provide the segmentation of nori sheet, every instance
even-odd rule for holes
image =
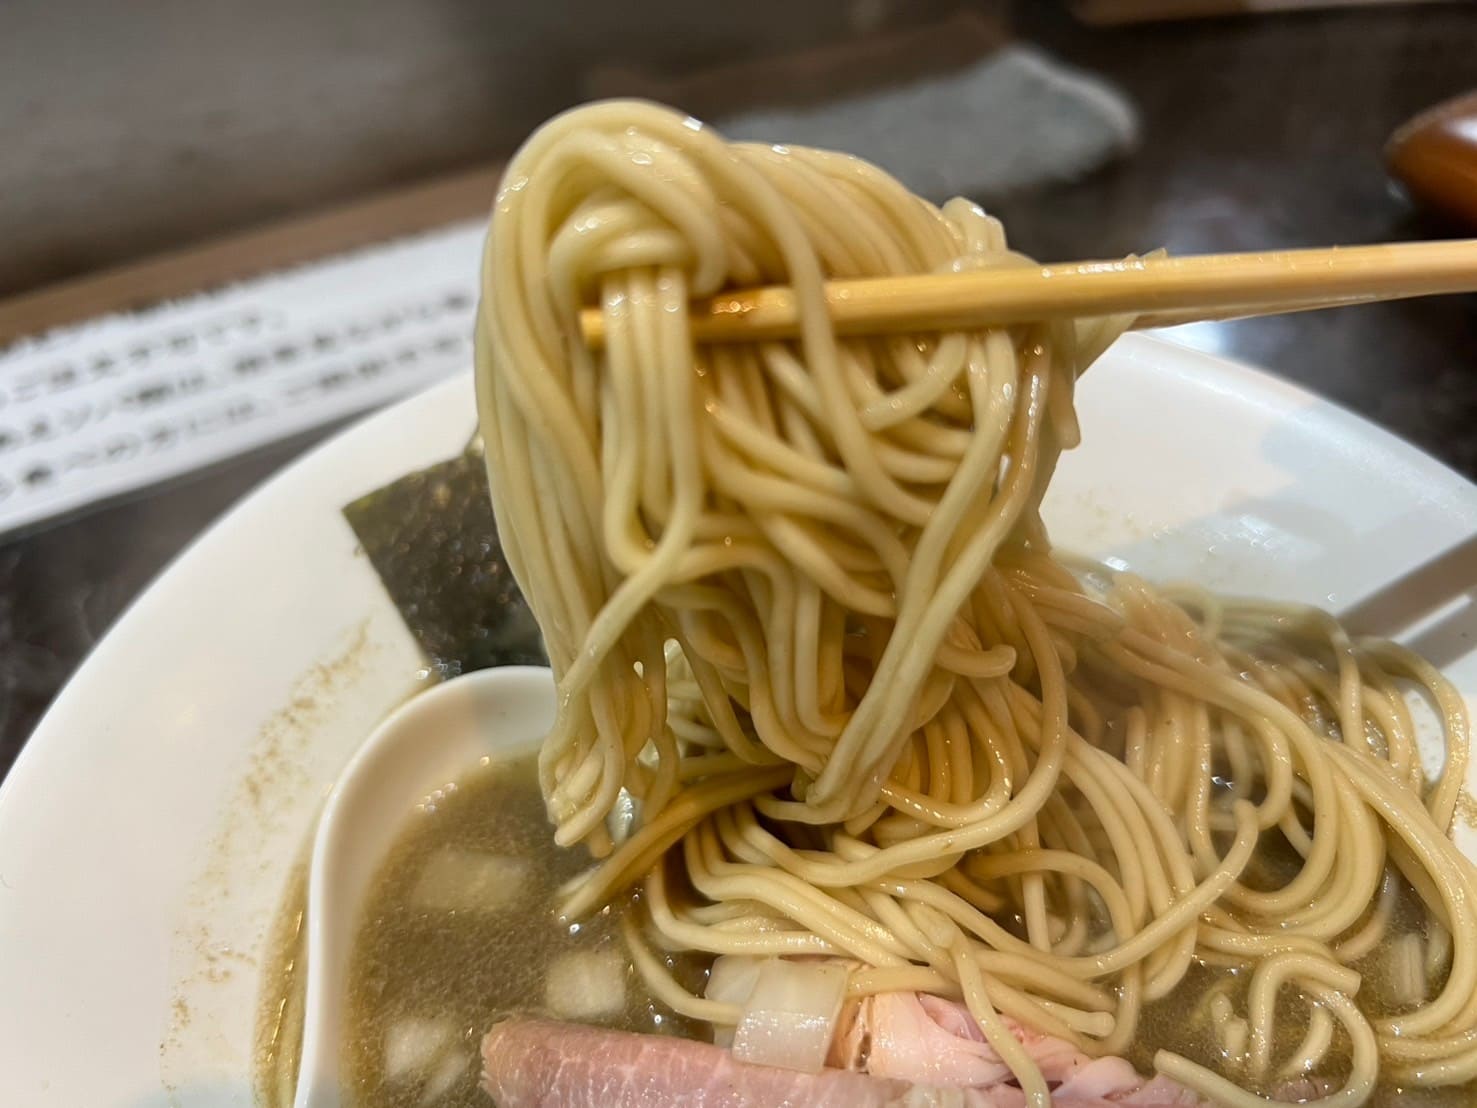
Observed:
[[[343,512],[402,617],[442,679],[495,665],[547,664],[539,630],[503,556],[492,510],[483,458],[476,444],[465,453],[448,461],[408,475],[347,505]]]

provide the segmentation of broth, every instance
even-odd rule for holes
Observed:
[[[1231,998],[1236,1015],[1245,1016],[1249,972],[1196,964],[1170,994],[1144,1006],[1135,1040],[1125,1055],[1142,1074],[1153,1074],[1153,1056],[1160,1049],[1168,1049],[1219,1072],[1225,1072],[1227,1061],[1210,1009],[1211,998],[1219,991]],[[1421,900],[1404,880],[1399,878],[1386,933],[1374,949],[1350,965],[1363,977],[1357,1000],[1358,1007],[1371,1021],[1403,1010],[1393,999],[1389,951],[1405,935],[1426,936],[1426,914]],[[1383,1066],[1381,1080],[1368,1104],[1373,1108],[1455,1108],[1475,1103],[1473,1084],[1443,1088],[1404,1087],[1384,1076],[1389,1071]],[[1264,832],[1243,879],[1250,888],[1278,889],[1295,878],[1302,861],[1279,831]],[[1297,991],[1295,1003],[1287,1003],[1291,989],[1279,999],[1273,1042],[1273,1058],[1284,1057],[1301,1042],[1308,1028],[1309,1010],[1305,996]],[[1350,1040],[1342,1027],[1336,1027],[1332,1046],[1312,1076],[1331,1080],[1335,1089],[1351,1063]],[[1445,983],[1445,974],[1424,983],[1428,995],[1434,995]],[[1257,1090],[1268,1097],[1275,1093],[1275,1086]]]
[[[490,1099],[478,1088],[480,1039],[497,1019],[516,1013],[574,1019],[634,1031],[710,1039],[706,1025],[679,1017],[651,999],[628,961],[617,927],[622,904],[578,925],[561,924],[554,913],[558,887],[591,863],[584,851],[558,848],[547,822],[536,776],[536,751],[512,758],[489,763],[427,799],[410,818],[375,880],[355,943],[350,967],[349,1032],[345,1046],[346,1104],[360,1108],[490,1108]],[[258,1101],[273,1108],[290,1106],[300,1044],[302,976],[299,970],[305,872],[296,876],[275,929],[258,1031]],[[1199,965],[1169,996],[1146,1005],[1129,1058],[1142,1073],[1151,1074],[1154,1051],[1168,1048],[1219,1070],[1226,1061],[1207,1006],[1211,994],[1224,990],[1243,1014],[1247,975]],[[416,901],[422,880],[448,850],[524,862],[517,895],[504,910],[434,907]],[[608,969],[616,966],[625,1001],[615,1010],[573,1016],[550,1008],[546,994],[550,970],[571,954],[592,956]],[[1373,1017],[1389,1012],[1381,952],[1395,937],[1423,930],[1424,912],[1402,881],[1386,942],[1355,966],[1365,977],[1359,1005]],[[1473,1103],[1473,1088],[1405,1089],[1385,1083],[1372,1104],[1444,1108]],[[1292,876],[1298,861],[1279,836],[1264,836],[1247,883],[1275,887]],[[399,1043],[401,1055],[421,1053],[435,1056],[413,1075],[394,1078],[386,1073],[387,1046],[394,1031],[414,1031]],[[1300,1004],[1280,1004],[1276,1055],[1303,1037],[1307,1015]],[[700,992],[707,960],[693,955],[668,961],[675,977]],[[1340,1029],[1320,1071],[1336,1078],[1348,1065],[1348,1039]],[[426,1096],[438,1079],[446,1087]]]
[[[417,1108],[428,1103],[447,1108],[488,1108],[490,1101],[478,1088],[480,1041],[495,1020],[516,1013],[574,1019],[628,1030],[707,1037],[700,1028],[653,1001],[629,963],[618,929],[619,906],[575,926],[557,920],[555,908],[559,886],[591,863],[585,851],[556,847],[537,783],[534,752],[490,764],[447,787],[414,813],[375,881],[353,951],[350,971],[349,1038],[344,1047],[349,1103],[366,1108]],[[515,859],[521,873],[516,897],[503,909],[427,907],[426,877],[444,867],[447,858]],[[549,1007],[550,977],[609,977],[624,990],[624,1002],[614,1009],[572,1013]],[[388,1051],[404,1058],[417,1053],[435,1056],[418,1075],[387,1075]],[[705,965],[695,959],[678,959],[672,969],[687,985],[700,986]],[[557,968],[569,954],[582,957],[570,973]],[[427,1093],[443,1082],[446,1090],[428,1098]]]
[[[256,1103],[266,1108],[291,1108],[301,1059],[306,983],[306,930],[303,925],[306,917],[308,864],[305,860],[294,869],[283,905],[279,909],[267,939],[263,975],[264,985],[257,1013],[253,1083]]]

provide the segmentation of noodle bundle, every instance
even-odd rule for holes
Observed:
[[[584,844],[601,862],[569,892],[565,912],[578,918],[637,886],[646,927],[628,927],[633,957],[655,994],[686,1015],[731,1024],[737,1008],[682,991],[646,944],[718,954],[825,955],[847,960],[851,996],[903,989],[962,999],[1033,1105],[1048,1103],[1047,1083],[1009,1031],[1007,1017],[1097,1054],[1121,1054],[1135,1041],[1144,1007],[1210,967],[1216,1026],[1240,1036],[1217,1068],[1161,1050],[1155,1068],[1221,1104],[1256,1105],[1280,1077],[1338,1063],[1329,1102],[1362,1104],[1380,1080],[1443,1086],[1477,1076],[1477,874],[1447,837],[1466,767],[1468,723],[1463,698],[1428,664],[1390,643],[1356,640],[1319,611],[1156,589],[1053,551],[1039,509],[1060,452],[1075,445],[1074,381],[1130,321],[1102,318],[965,332],[837,338],[825,314],[824,280],[1032,263],[1009,250],[1000,224],[967,200],[934,207],[856,158],[808,149],[727,143],[709,128],[652,104],[604,103],[569,112],[535,133],[510,165],[487,239],[477,340],[479,410],[496,515],[508,560],[542,628],[558,688],[558,718],[540,753],[541,786],[561,845]],[[798,340],[698,347],[689,336],[688,302],[733,288],[782,283],[794,289],[803,322]],[[1377,1014],[1357,1001],[1365,971],[1389,944],[1409,971],[1402,1001]],[[1424,775],[1410,689],[1437,709],[1447,753],[1439,778]],[[578,313],[593,304],[604,314],[604,346],[586,345]],[[1291,1043],[1273,1032],[1288,1010],[1307,1032]],[[1421,906],[1415,926],[1401,915],[1402,897]]]

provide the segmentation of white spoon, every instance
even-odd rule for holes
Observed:
[[[502,756],[539,741],[553,724],[556,692],[549,670],[535,667],[501,667],[461,676],[417,695],[381,723],[354,756],[329,793],[315,836],[309,879],[307,914],[307,977],[302,1054],[293,1108],[339,1108],[342,1097],[341,1062],[350,954],[367,893],[387,853],[417,803],[488,759]]]

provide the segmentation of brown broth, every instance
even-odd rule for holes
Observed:
[[[411,818],[375,880],[350,963],[349,1035],[344,1047],[348,1105],[366,1108],[489,1108],[490,1100],[478,1089],[480,1039],[495,1020],[511,1014],[547,1015],[543,989],[548,968],[562,955],[576,951],[617,950],[625,968],[625,1008],[617,1016],[594,1022],[634,1031],[709,1038],[706,1027],[677,1016],[652,1000],[627,962],[617,927],[621,905],[573,929],[554,915],[557,887],[591,863],[583,852],[556,847],[537,786],[535,756],[532,752],[472,772]],[[270,1108],[288,1108],[296,1075],[302,1003],[301,927],[306,881],[296,876],[273,933],[258,1028],[257,1100]],[[1146,1005],[1129,1058],[1142,1073],[1152,1073],[1154,1052],[1166,1048],[1220,1071],[1224,1063],[1207,1007],[1212,990],[1228,989],[1236,1010],[1243,1015],[1248,974],[1196,965],[1170,996]],[[533,875],[512,913],[430,911],[411,904],[410,895],[429,858],[448,847],[530,858]],[[455,1050],[465,1062],[454,1087],[425,1106],[416,1082],[386,1082],[383,1070],[386,1037],[392,1024],[407,1016],[450,1020],[456,1025]],[[1400,934],[1424,930],[1425,913],[1413,892],[1403,885],[1387,938],[1357,969],[1366,977],[1358,1002],[1371,1018],[1387,1014],[1379,952]],[[1430,1090],[1383,1085],[1372,1104],[1440,1108],[1477,1103],[1477,1086]],[[1264,836],[1247,883],[1275,889],[1292,876],[1299,861],[1280,836]],[[1281,1002],[1274,1055],[1281,1056],[1304,1035],[1307,1017],[1304,1004]],[[1340,1029],[1319,1075],[1336,1080],[1347,1071],[1349,1042]],[[676,960],[671,967],[685,986],[701,989],[704,962],[693,958]]]
[[[256,1103],[264,1108],[288,1108],[292,1105],[301,1055],[306,984],[305,963],[306,931],[303,926],[306,912],[308,866],[305,860],[295,868],[283,903],[267,937],[262,989],[257,1016],[253,1081]]]
[[[1209,1009],[1209,999],[1215,991],[1227,990],[1237,1015],[1245,1017],[1249,972],[1195,965],[1169,995],[1144,1006],[1135,1040],[1126,1053],[1140,1073],[1152,1074],[1154,1053],[1163,1048],[1236,1079],[1227,1066]],[[1405,934],[1426,935],[1426,909],[1412,888],[1402,880],[1385,936],[1372,952],[1352,965],[1364,977],[1357,999],[1358,1008],[1371,1020],[1396,1013],[1400,1009],[1389,1002],[1389,963],[1384,956],[1392,941]],[[1369,1104],[1374,1108],[1453,1108],[1477,1104],[1477,1083],[1447,1088],[1408,1088],[1382,1080]],[[1244,879],[1251,888],[1278,889],[1296,876],[1301,860],[1280,833],[1263,834]],[[1308,1026],[1309,1005],[1301,993],[1288,989],[1279,999],[1273,1042],[1273,1059],[1283,1058],[1301,1043]],[[1351,1045],[1346,1033],[1338,1026],[1331,1048],[1313,1077],[1327,1081],[1333,1091],[1349,1070]],[[1443,979],[1427,983],[1428,995],[1434,996],[1444,983]],[[1276,1085],[1255,1090],[1270,1097],[1276,1094]]]
[[[350,1105],[392,1108],[420,1106],[421,1086],[414,1081],[387,1082],[384,1073],[384,1048],[392,1025],[406,1017],[453,1021],[456,1028],[456,1050],[466,1063],[451,1091],[433,1101],[437,1108],[488,1108],[490,1101],[478,1088],[480,1040],[493,1022],[511,1014],[548,1015],[544,993],[547,971],[563,955],[577,951],[611,951],[624,967],[625,1006],[618,1015],[589,1022],[635,1031],[703,1036],[701,1029],[653,1001],[627,959],[618,928],[619,906],[575,926],[557,920],[555,904],[558,887],[591,864],[586,852],[556,847],[537,784],[535,757],[531,754],[480,769],[449,788],[432,810],[418,810],[396,843],[376,880],[353,951],[350,970],[349,1037],[344,1049]],[[531,859],[531,873],[516,909],[507,913],[428,910],[411,904],[411,893],[432,854],[449,847]],[[687,984],[701,987],[702,966],[691,962],[675,967]]]

